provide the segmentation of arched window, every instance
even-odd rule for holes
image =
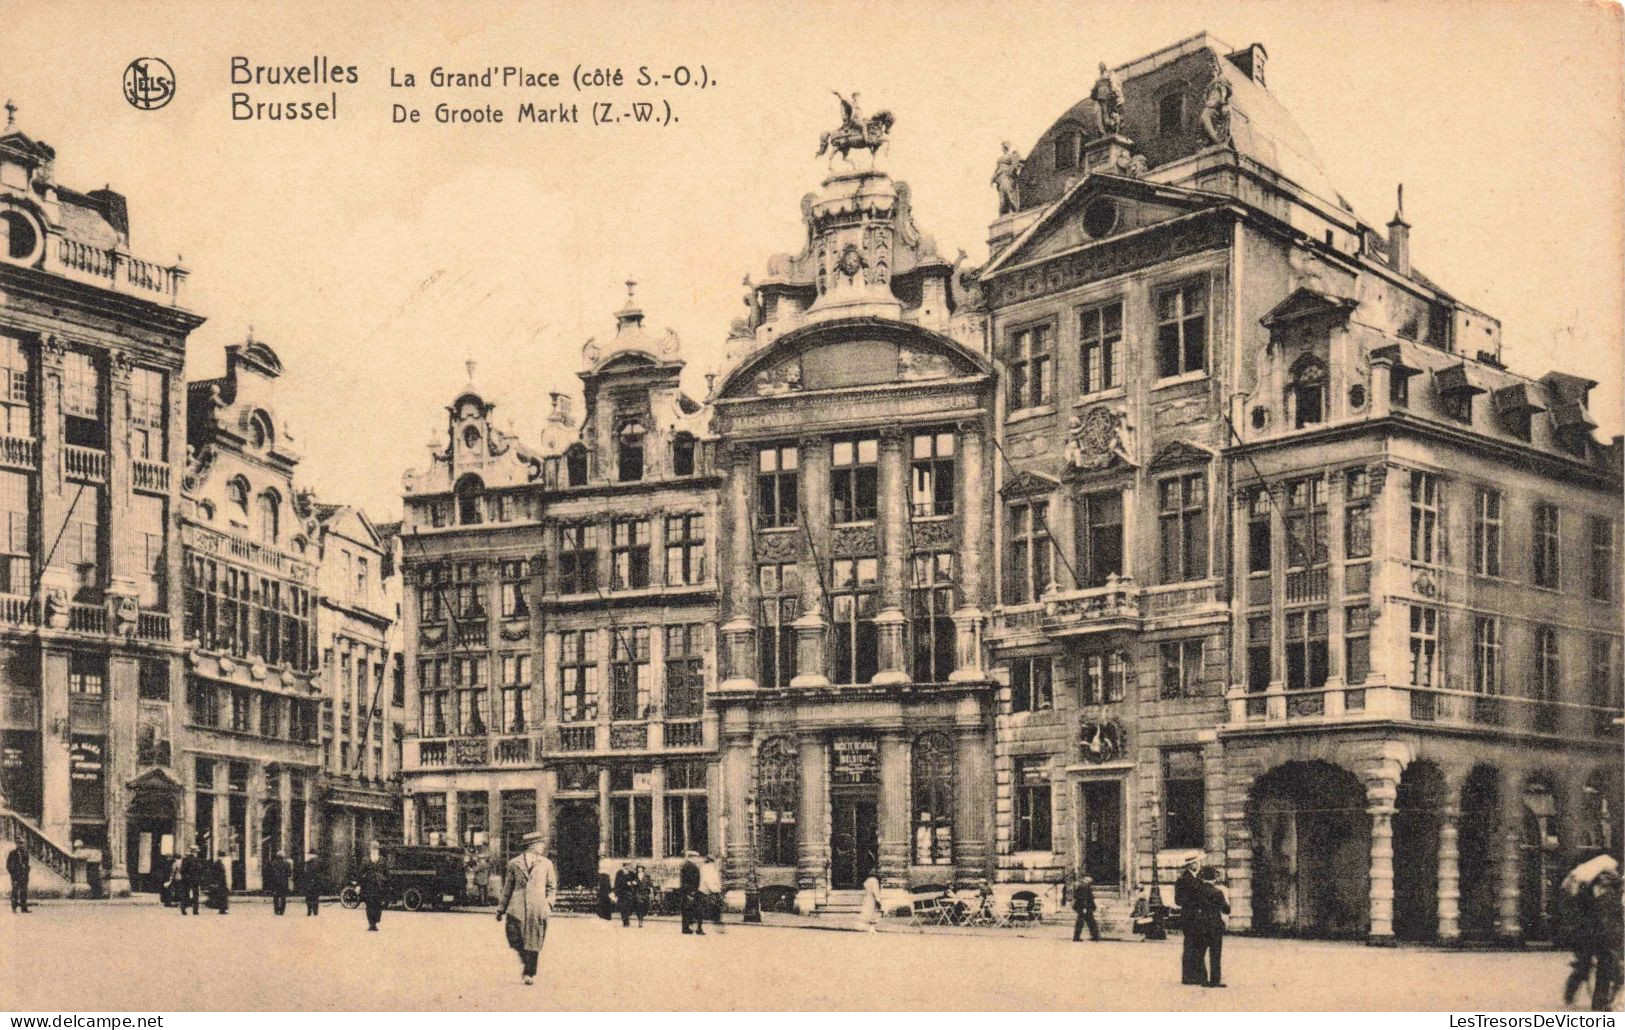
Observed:
[[[569,448],[566,453],[566,474],[568,486],[586,486],[588,475],[588,465],[586,448],[578,443]]]
[[[674,436],[672,444],[672,453],[673,475],[678,476],[690,476],[696,472],[697,439],[691,434],[686,432],[680,432]]]
[[[1317,356],[1306,354],[1294,363],[1291,370],[1292,379],[1287,389],[1290,423],[1296,429],[1325,422],[1327,402],[1327,370],[1325,365]]]
[[[234,510],[227,514],[236,516],[247,522],[250,488],[245,478],[237,477],[228,482],[226,490],[228,500]]]
[[[644,475],[646,429],[640,422],[632,421],[623,424],[618,433],[618,479],[622,482],[640,481]]]
[[[273,546],[278,542],[279,524],[279,498],[274,491],[267,490],[258,497],[258,509],[259,529],[261,542]]]
[[[455,490],[459,525],[473,525],[481,523],[483,519],[483,483],[478,476],[470,474],[464,476],[457,482]]]
[[[954,774],[952,740],[943,733],[927,733],[917,737],[913,745],[912,766],[914,865],[951,865],[953,861],[952,847],[954,792]]]
[[[256,411],[250,419],[249,428],[249,440],[252,447],[257,450],[263,450],[269,447],[273,440],[273,431],[268,417],[263,411]]]
[[[792,739],[784,737],[776,737],[764,742],[759,749],[757,795],[759,827],[758,863],[769,866],[794,866],[797,862],[797,820],[799,796],[799,755]]]

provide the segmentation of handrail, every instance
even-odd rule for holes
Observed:
[[[30,858],[49,868],[71,886],[77,881],[77,871],[84,862],[56,844],[16,813],[0,809],[0,834],[20,846],[27,847]]]

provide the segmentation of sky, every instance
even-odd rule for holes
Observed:
[[[135,256],[187,265],[187,305],[209,319],[190,339],[188,378],[220,374],[224,347],[252,332],[277,350],[286,368],[277,409],[303,458],[298,478],[326,501],[359,504],[379,521],[399,517],[402,471],[425,465],[471,359],[499,424],[534,439],[554,389],[579,394],[582,344],[611,335],[631,277],[650,330],[680,335],[688,391],[702,397],[705,373],[720,370],[729,321],[744,314],[742,278],[803,241],[799,201],[826,173],[817,138],[840,120],[832,90],[861,92],[866,111],[889,109],[897,119],[883,167],[912,187],[916,222],[948,256],[963,248],[978,265],[997,205],[989,180],[1003,140],[1023,151],[1092,85],[1100,60],[1115,66],[1204,30],[1233,46],[1266,45],[1269,86],[1308,134],[1339,190],[1367,220],[1386,224],[1402,181],[1414,264],[1460,299],[1503,320],[1506,362],[1533,377],[1555,367],[1599,380],[1593,407],[1605,437],[1620,432],[1625,278],[1625,147],[1621,8],[1566,0],[1334,2],[931,2],[675,3],[283,3],[0,0],[0,94],[18,105],[17,127],[57,148],[57,181],[86,191],[107,183],[128,196]],[[358,84],[339,87],[339,118],[328,123],[232,121],[233,89],[264,99],[322,100],[328,88],[232,86],[232,57],[263,65],[307,64],[317,55],[358,70]],[[515,125],[512,114],[520,101],[589,103],[669,100],[678,119],[670,125]],[[559,72],[566,88],[491,92],[424,89],[431,68],[478,71],[493,64]],[[578,93],[567,87],[575,67],[705,71],[710,86]],[[160,56],[176,70],[177,94],[163,110],[137,111],[121,97],[122,70],[136,56]],[[439,102],[505,107],[504,125],[436,125],[432,108]],[[421,110],[420,123],[392,124],[394,103]],[[391,88],[391,69],[414,72],[420,89]]]

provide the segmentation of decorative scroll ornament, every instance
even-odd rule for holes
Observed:
[[[1100,764],[1120,760],[1125,753],[1126,733],[1118,722],[1114,720],[1082,723],[1080,737],[1080,749],[1083,760],[1093,764]]]
[[[783,562],[799,560],[800,555],[800,539],[795,533],[781,532],[758,534],[756,545],[756,555],[759,560],[769,562]]]

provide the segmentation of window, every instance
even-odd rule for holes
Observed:
[[[1365,468],[1349,469],[1345,474],[1344,540],[1344,557],[1349,560],[1345,566],[1344,593],[1351,596],[1368,594],[1370,590],[1370,558],[1372,553],[1370,491],[1369,473]]]
[[[1042,757],[1024,757],[1016,759],[1014,768],[1015,802],[1014,851],[1050,851],[1052,846],[1051,791],[1046,759]]]
[[[102,656],[73,653],[69,659],[69,692],[75,695],[99,698],[104,696],[107,670],[107,659]]]
[[[1008,407],[1011,412],[1037,407],[1050,403],[1052,396],[1052,358],[1051,349],[1052,327],[1046,324],[1028,327],[1014,332],[1010,339],[1008,366]]]
[[[1205,819],[1205,795],[1202,754],[1199,748],[1170,748],[1163,752],[1163,795],[1165,818],[1163,848],[1198,848],[1204,845]]]
[[[1533,646],[1534,674],[1531,682],[1532,696],[1540,702],[1556,702],[1562,698],[1558,636],[1556,629],[1550,626],[1536,626]],[[1549,710],[1551,706],[1543,704],[1536,708],[1537,728],[1552,729],[1552,725],[1540,725],[1542,713]]]
[[[598,673],[595,630],[567,630],[560,632],[560,657],[559,676],[561,695],[561,722],[591,722],[597,719]]]
[[[1264,488],[1255,488],[1249,492],[1247,504],[1248,508],[1247,569],[1250,574],[1266,575],[1264,582],[1267,591],[1267,575],[1272,566],[1271,502],[1268,490]],[[1249,603],[1260,603],[1268,598],[1258,598],[1249,593]]]
[[[650,584],[649,537],[649,521],[645,519],[615,519],[612,523],[612,590],[646,589]]]
[[[597,591],[597,526],[591,523],[584,522],[562,525],[560,531],[558,589],[561,594],[591,593]]]
[[[1615,576],[1615,526],[1613,521],[1607,517],[1593,516],[1590,520],[1591,559],[1590,574],[1590,595],[1593,599],[1606,601],[1612,599]]]
[[[527,596],[527,563],[522,559],[505,559],[498,562],[501,594],[501,614],[503,618],[519,618],[528,617],[529,611]]]
[[[1488,695],[1500,694],[1502,686],[1502,641],[1500,620],[1492,617],[1477,617],[1474,621],[1474,655],[1472,688],[1476,693]]]
[[[956,665],[956,633],[952,615],[957,606],[955,583],[955,557],[952,552],[916,553],[912,559],[912,613],[913,679],[920,683],[938,683],[947,682]]]
[[[1063,132],[1055,137],[1053,141],[1053,162],[1055,171],[1061,171],[1075,168],[1078,164],[1081,136],[1073,132]]]
[[[230,505],[233,510],[231,514],[246,525],[250,490],[247,481],[238,476],[227,483],[227,498]]]
[[[1409,398],[1409,383],[1410,375],[1413,370],[1394,367],[1391,372],[1390,385],[1390,405],[1397,408],[1404,408],[1408,406]]]
[[[262,543],[272,546],[277,544],[279,536],[279,498],[273,491],[266,491],[258,498],[259,538]]]
[[[913,839],[913,864],[947,866],[953,863],[952,843],[954,799],[953,741],[943,733],[925,733],[916,738],[912,749]]]
[[[101,449],[107,447],[103,417],[101,372],[95,359],[88,353],[70,350],[65,354],[61,396],[61,408],[64,419],[64,442],[70,445]]]
[[[456,618],[467,620],[480,620],[486,617],[480,594],[480,570],[477,562],[458,562],[453,565],[453,596]]]
[[[758,818],[758,863],[767,866],[795,866],[797,862],[797,824],[800,787],[799,776],[799,756],[793,740],[777,736],[761,744],[758,759],[757,792]]]
[[[1078,499],[1075,507],[1077,560],[1078,572],[1083,581],[1079,587],[1097,587],[1105,585],[1111,577],[1123,575],[1123,505],[1121,492],[1086,494]]]
[[[131,450],[133,458],[162,462],[167,459],[166,417],[167,378],[163,372],[139,367],[131,371],[129,400]]]
[[[1157,314],[1157,362],[1159,379],[1204,371],[1205,367],[1207,320],[1207,297],[1205,285],[1192,283],[1160,291],[1156,294]]]
[[[427,737],[442,737],[451,733],[450,718],[452,714],[450,702],[449,682],[446,677],[447,659],[422,659],[419,663],[419,684],[422,714],[421,735]]]
[[[489,794],[484,791],[459,791],[457,809],[457,833],[456,844],[466,849],[481,847],[487,843],[489,831]]]
[[[233,732],[246,733],[250,731],[251,725],[251,695],[249,691],[242,689],[232,689],[228,691],[230,702],[230,728]]]
[[[1203,641],[1200,637],[1184,640],[1164,641],[1159,645],[1160,661],[1160,698],[1166,700],[1201,696]]]
[[[1121,300],[1080,310],[1080,392],[1087,394],[1116,387],[1122,384],[1119,363],[1123,325]]]
[[[665,714],[667,718],[680,719],[697,718],[702,714],[704,698],[704,673],[703,668],[704,624],[695,623],[665,627]]]
[[[1411,605],[1409,611],[1409,642],[1411,658],[1411,682],[1415,687],[1428,688],[1436,686],[1436,672],[1438,633],[1438,611],[1430,607]]]
[[[653,856],[652,808],[648,771],[623,767],[611,768],[610,785],[610,852],[613,857],[628,858]]]
[[[1286,512],[1283,522],[1286,546],[1286,602],[1290,604],[1324,600],[1328,591],[1328,517],[1324,477],[1314,476],[1290,481],[1286,487]]]
[[[617,479],[622,482],[630,482],[642,480],[644,474],[646,429],[639,421],[629,421],[622,425],[617,434]]]
[[[1370,671],[1370,609],[1364,604],[1349,606],[1344,609],[1345,629],[1345,681],[1350,685],[1359,685],[1365,683]]]
[[[1126,671],[1126,661],[1121,651],[1083,655],[1080,666],[1079,691],[1079,703],[1083,705],[1107,704],[1121,702],[1124,698]]]
[[[132,541],[136,547],[138,600],[141,607],[150,609],[161,608],[166,604],[165,549],[167,503],[166,498],[132,493],[129,498],[132,527]]]
[[[852,440],[838,440],[832,444],[831,503],[832,521],[836,523],[871,521],[876,517],[878,442],[874,437]]]
[[[1625,685],[1615,668],[1614,643],[1608,636],[1596,635],[1591,638],[1589,671],[1590,687],[1590,703],[1593,707],[1593,731],[1599,735],[1616,735],[1620,732],[1614,721],[1625,702]]]
[[[756,513],[759,527],[765,528],[796,526],[798,507],[798,452],[795,446],[773,446],[761,448],[758,455],[758,501]]]
[[[912,441],[911,494],[911,512],[915,518],[949,515],[955,511],[956,453],[956,436],[950,432],[914,434]]]
[[[290,740],[302,743],[311,743],[317,739],[317,728],[316,707],[314,703],[294,700],[289,701],[289,724]],[[295,779],[296,785],[302,781]]]
[[[1410,474],[1409,494],[1410,500],[1410,557],[1412,561],[1427,564],[1435,564],[1439,559],[1439,482],[1437,476],[1413,470]]]
[[[1324,686],[1328,675],[1328,613],[1324,610],[1289,611],[1285,617],[1286,638],[1285,645],[1287,688],[1292,689],[1316,689]]]
[[[878,630],[874,621],[878,564],[875,558],[853,559],[837,559],[832,562],[831,600],[834,635],[834,665],[832,681],[839,684],[870,683],[878,669]]]
[[[84,603],[99,604],[102,600],[101,495],[99,489],[87,488],[79,495],[76,503],[72,502],[58,549],[68,567],[73,571],[76,588],[74,600]]]
[[[418,794],[416,798],[419,815],[418,838],[421,843],[430,846],[443,846],[447,839],[447,800],[445,795],[440,793]]]
[[[455,490],[458,525],[480,525],[484,519],[484,485],[478,476],[466,475],[456,482]]]
[[[566,469],[567,485],[573,487],[586,485],[588,476],[588,455],[585,447],[578,443],[570,447],[566,452]]]
[[[1011,502],[1007,510],[1007,544],[1004,591],[1006,604],[1021,604],[1038,600],[1051,584],[1051,544],[1046,519],[1048,502],[1041,500]]]
[[[684,477],[693,475],[696,470],[696,455],[699,441],[691,434],[686,432],[679,432],[672,439],[672,463],[674,476]]]
[[[532,683],[531,655],[527,653],[504,654],[501,658],[502,693],[502,716],[501,731],[508,733],[524,733],[529,724],[527,702]]]
[[[486,705],[487,693],[483,676],[484,658],[453,658],[453,685],[457,688],[458,718],[457,731],[469,735],[482,735],[488,732],[486,722]]]
[[[611,627],[611,719],[620,721],[648,719],[651,680],[649,645],[649,630],[648,626],[626,627]]]
[[[1048,711],[1054,708],[1051,659],[1046,656],[1012,659],[1009,666],[1012,712]]]
[[[205,727],[214,727],[219,725],[220,713],[219,692],[212,682],[200,679],[190,678],[187,684],[187,701],[191,723]]]
[[[260,700],[260,735],[269,738],[279,739],[282,735],[281,717],[282,699],[274,696],[262,696]]]
[[[1158,99],[1157,105],[1158,133],[1164,136],[1177,134],[1183,128],[1184,96],[1176,91],[1164,95]]]
[[[1324,362],[1312,355],[1305,355],[1292,365],[1292,381],[1287,388],[1289,405],[1294,428],[1300,428],[1321,423],[1327,418],[1327,370]]]
[[[138,664],[138,695],[140,700],[170,701],[170,692],[167,663],[160,659],[141,658]]]
[[[30,547],[31,505],[31,477],[23,473],[0,470],[0,593],[16,596],[28,596],[32,591]]]
[[[758,566],[758,586],[762,608],[758,636],[759,686],[785,688],[796,674],[796,638],[793,623],[800,613],[800,580],[798,567],[792,563],[780,564],[762,564]]]
[[[1246,668],[1248,692],[1263,693],[1267,691],[1272,677],[1272,642],[1271,638],[1272,624],[1270,615],[1262,614],[1249,617],[1247,621],[1247,637]]]
[[[404,656],[398,653],[394,657],[391,674],[392,682],[391,702],[393,707],[405,707],[405,677]]]
[[[676,856],[691,850],[703,855],[709,853],[707,778],[707,765],[700,761],[669,762],[665,767],[664,807],[665,811],[665,854]]]
[[[1208,552],[1205,472],[1198,472],[1158,481],[1161,582],[1172,583],[1204,578],[1207,574]]]
[[[368,594],[369,563],[367,557],[363,555],[358,555],[355,560],[354,571],[354,601],[359,604],[366,604],[369,599]]]
[[[1557,507],[1547,504],[1536,504],[1534,512],[1534,585],[1557,590],[1560,582],[1560,550],[1559,513]]]
[[[706,580],[706,517],[701,512],[667,516],[665,520],[666,564],[665,572],[666,584],[670,586],[694,585],[702,583]]]
[[[1474,569],[1477,574],[1485,576],[1501,576],[1502,512],[1502,495],[1497,491],[1480,488],[1476,494],[1474,540]]]
[[[10,436],[33,437],[32,400],[32,364],[30,352],[19,338],[0,335],[0,433]]]

